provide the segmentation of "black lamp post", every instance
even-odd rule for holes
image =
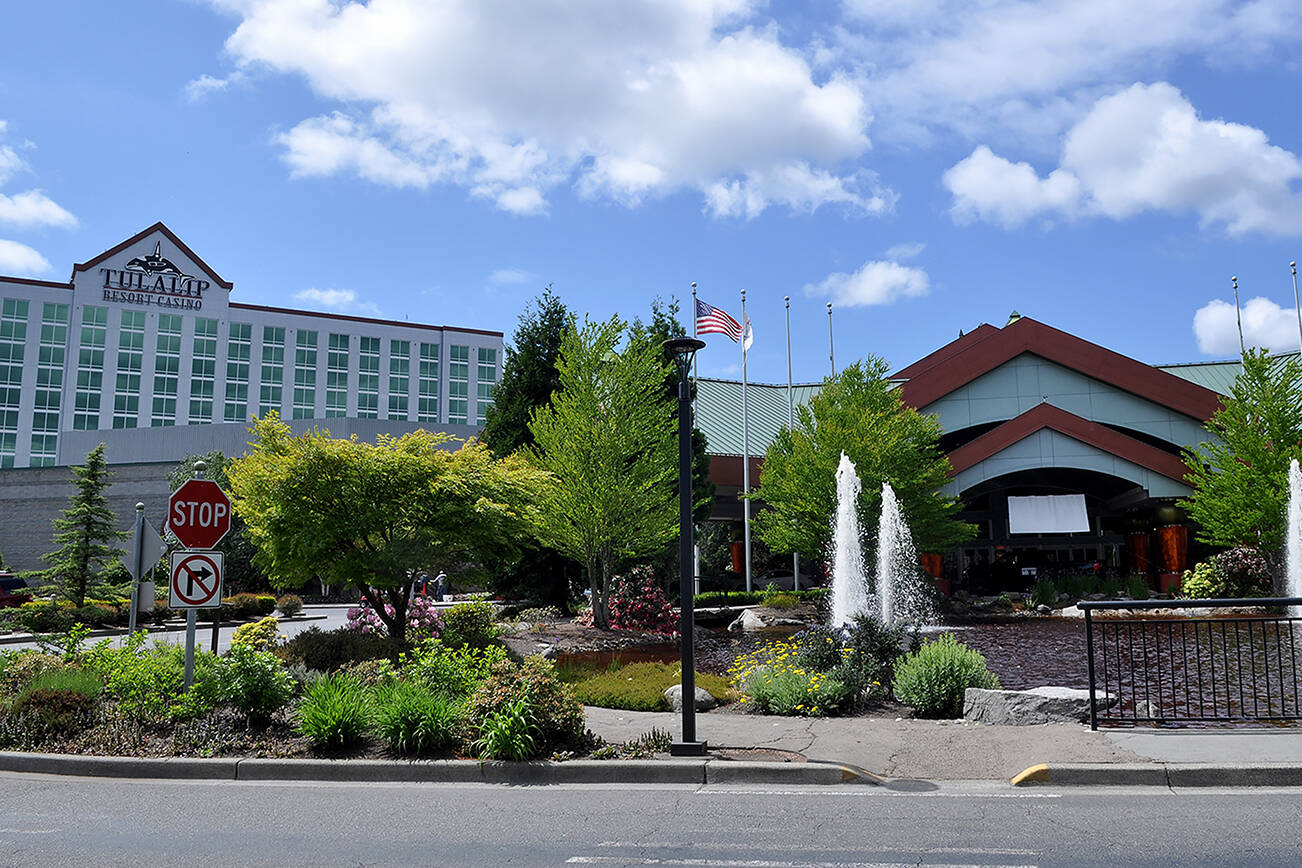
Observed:
[[[678,410],[679,441],[680,563],[682,730],[681,740],[671,744],[671,756],[705,756],[707,744],[696,739],[693,629],[694,625],[693,594],[694,589],[692,508],[691,447],[692,411],[688,376],[694,354],[705,346],[705,342],[692,337],[679,337],[664,342],[664,347],[672,354],[680,375]]]

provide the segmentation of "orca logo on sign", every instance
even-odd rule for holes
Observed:
[[[221,597],[223,556],[216,552],[203,552],[183,551],[173,553],[171,560],[171,589],[169,605],[173,608],[208,608],[220,606]]]

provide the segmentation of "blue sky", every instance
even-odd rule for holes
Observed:
[[[72,266],[161,219],[235,286],[233,300],[513,331],[519,310],[549,281],[573,309],[599,316],[644,314],[653,296],[686,298],[693,280],[704,299],[740,317],[738,290],[745,287],[756,334],[751,379],[786,380],[783,295],[791,295],[795,378],[816,379],[827,373],[827,300],[834,308],[838,364],[875,352],[899,368],[985,320],[1001,326],[1012,309],[1155,364],[1229,356],[1238,351],[1229,276],[1238,275],[1249,342],[1290,350],[1299,346],[1288,263],[1302,254],[1302,128],[1298,101],[1300,16],[1295,0],[1093,0],[1089,3],[1012,0],[815,0],[803,4],[741,0],[429,0],[374,0],[369,4],[303,0],[46,2],[5,6],[0,91],[0,273],[65,280]],[[737,376],[740,350],[715,335],[701,357],[701,373]]]

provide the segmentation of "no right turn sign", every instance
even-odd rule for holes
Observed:
[[[205,551],[179,551],[171,555],[170,607],[179,609],[192,608],[214,608],[219,606],[221,601],[223,555],[219,552]]]

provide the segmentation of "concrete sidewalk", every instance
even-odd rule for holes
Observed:
[[[714,748],[763,748],[796,752],[812,760],[848,764],[885,778],[936,780],[1009,780],[1032,766],[1128,768],[1166,764],[1277,768],[1284,764],[1298,767],[1302,785],[1302,727],[1243,730],[1126,730],[1092,731],[1085,725],[995,726],[953,721],[899,720],[880,718],[798,718],[714,711],[696,716],[697,736]],[[680,714],[664,712],[633,712],[587,707],[588,727],[608,741],[628,741],[655,727],[677,736],[681,726]],[[1109,782],[1122,782],[1123,775],[1114,775]]]

